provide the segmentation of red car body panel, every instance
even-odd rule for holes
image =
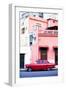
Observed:
[[[33,70],[46,70],[51,69],[55,67],[55,64],[48,63],[46,64],[27,64],[25,65],[27,69],[31,68]]]

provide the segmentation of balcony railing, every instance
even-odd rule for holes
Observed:
[[[46,37],[50,36],[53,37],[51,36],[56,37],[58,37],[58,30],[45,30],[41,32],[38,32],[38,36],[41,37],[45,37],[46,35]]]

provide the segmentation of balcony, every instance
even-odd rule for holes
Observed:
[[[38,32],[38,36],[41,37],[58,37],[58,30],[46,30],[42,31],[42,30]]]

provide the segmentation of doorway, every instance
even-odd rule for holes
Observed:
[[[41,47],[40,49],[41,59],[42,60],[47,60],[47,50],[48,48]]]
[[[58,65],[58,48],[54,48],[55,56],[55,64]]]
[[[23,68],[24,68],[24,62],[25,54],[20,54],[20,69]]]

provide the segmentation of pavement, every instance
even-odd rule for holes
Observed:
[[[25,70],[20,70],[20,78],[31,77],[44,77],[53,76],[57,76],[58,74],[58,69],[52,69],[54,70],[42,71],[31,71],[29,72]]]

